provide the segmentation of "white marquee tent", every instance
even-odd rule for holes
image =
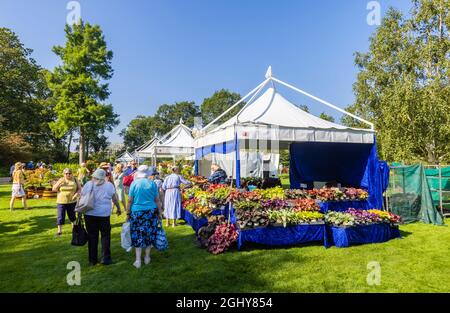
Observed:
[[[179,158],[183,158],[185,159],[192,158],[194,151],[193,147],[194,141],[191,130],[186,126],[184,125],[181,119],[179,124],[169,132],[159,139],[156,137],[136,150],[136,156],[147,158],[152,158],[155,165],[157,157],[169,157],[174,159]]]
[[[122,155],[118,157],[116,161],[121,162],[130,162],[134,160],[136,160],[134,156],[133,158],[133,155],[132,155],[127,151],[122,154]]]
[[[197,162],[196,170],[198,174],[205,175],[208,168],[205,163],[215,162],[235,177],[236,166],[241,167],[237,170],[245,177],[262,175],[262,167],[271,173],[277,173],[279,161],[279,150],[288,148],[291,142],[317,142],[374,144],[374,133],[373,124],[306,92],[273,77],[269,67],[264,81],[248,94],[209,124],[204,127],[194,142],[196,160],[203,160],[208,162]],[[369,125],[371,129],[358,129],[347,127],[321,119],[303,110],[283,97],[275,87],[275,82],[283,85]],[[214,124],[232,109],[247,99],[249,99],[243,108],[234,116],[224,123],[218,126]],[[239,158],[243,163],[235,161]],[[264,89],[271,83],[268,88]]]

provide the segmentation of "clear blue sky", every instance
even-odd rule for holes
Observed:
[[[199,104],[216,90],[226,88],[244,95],[262,81],[268,65],[272,65],[274,76],[343,108],[354,101],[352,86],[356,79],[353,52],[367,50],[369,37],[377,27],[368,25],[366,18],[369,12],[366,7],[369,1],[363,0],[281,0],[277,1],[259,0],[145,0],[135,1],[79,0],[81,7],[81,17],[87,22],[100,25],[104,32],[108,46],[114,53],[113,66],[115,73],[110,82],[111,95],[109,101],[120,116],[121,123],[110,136],[111,142],[122,142],[118,134],[137,114],[152,115],[160,104],[186,100],[194,101]],[[52,46],[64,44],[64,26],[68,12],[66,8],[68,0],[0,0],[0,26],[10,28],[16,32],[25,46],[34,49],[33,56],[42,67],[51,69],[58,64],[58,59],[51,51]],[[309,105],[313,113],[318,114],[323,111],[338,117],[333,111],[318,103],[280,88],[281,93],[296,103]],[[390,5],[407,13],[410,7],[410,0],[380,0],[382,16]]]

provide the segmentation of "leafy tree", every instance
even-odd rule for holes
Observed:
[[[194,118],[199,115],[199,109],[194,102],[184,101],[182,102],[177,102],[173,105],[165,104],[161,105],[158,109],[155,116],[157,120],[161,123],[160,127],[155,130],[162,135],[170,131],[173,127],[179,123],[180,119],[182,119],[184,124],[189,127],[194,127]]]
[[[65,46],[53,46],[53,52],[62,59],[62,65],[55,68],[53,73],[48,74],[48,83],[53,95],[55,103],[54,109],[57,117],[56,121],[50,123],[51,130],[60,138],[73,129],[77,129],[79,136],[79,159],[80,163],[85,161],[86,142],[90,134],[95,134],[102,129],[115,127],[119,122],[118,117],[114,112],[112,105],[100,103],[108,98],[109,94],[108,84],[104,82],[112,77],[113,71],[111,64],[113,53],[107,48],[103,33],[98,25],[93,26],[80,20],[79,24],[65,25],[66,40]]]
[[[216,118],[241,99],[241,96],[237,93],[231,92],[225,89],[220,89],[222,90],[216,91],[210,98],[205,98],[203,102],[200,107],[203,122],[203,126],[205,126]],[[224,121],[230,118],[238,113],[245,103],[244,102],[232,110],[221,119]]]
[[[448,1],[432,0],[412,0],[411,17],[407,19],[398,11],[391,8],[374,35],[370,39],[370,47],[368,53],[356,53],[355,62],[360,71],[353,87],[356,95],[356,102],[347,109],[364,118],[372,121],[375,125],[380,154],[389,161],[407,161],[423,160],[434,164],[450,160],[450,87],[449,83],[450,65],[450,7]],[[356,124],[348,118],[342,121],[351,126]]]
[[[322,112],[319,117],[322,119],[323,119],[330,122],[335,122],[335,121],[334,117],[333,117],[329,115],[324,112]]]
[[[158,118],[151,116],[146,117],[146,116],[139,115],[128,124],[126,129],[123,129],[120,134],[124,139],[124,146],[130,151],[134,151],[135,149],[151,139],[158,133],[162,133],[161,124]]]
[[[128,124],[127,128],[122,130],[120,134],[124,139],[125,148],[132,151],[151,139],[156,135],[160,137],[168,132],[179,123],[181,118],[186,126],[190,127],[194,127],[194,118],[199,115],[199,109],[194,102],[184,101],[169,105],[171,104],[164,104],[160,106],[154,116],[145,116],[139,115]]]
[[[0,113],[1,117],[0,130],[4,136],[12,136],[11,143],[22,143],[29,148],[27,156],[31,158],[52,161],[64,157],[61,153],[64,148],[64,138],[57,138],[51,133],[48,123],[55,119],[51,101],[49,101],[50,91],[47,86],[45,78],[46,71],[39,66],[31,56],[32,50],[24,47],[15,33],[6,28],[0,28]],[[15,149],[7,149],[1,155],[5,158],[20,159],[23,153],[14,156]]]

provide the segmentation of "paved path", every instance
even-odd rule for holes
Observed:
[[[0,185],[9,184],[10,182],[10,178],[8,177],[0,177]]]

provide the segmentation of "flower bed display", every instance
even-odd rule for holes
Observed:
[[[275,211],[269,210],[267,214],[271,224],[274,226],[282,226],[284,227],[302,224],[324,224],[324,215],[320,213],[316,212],[300,211],[295,211],[288,209],[284,209],[282,210],[277,210]]]
[[[399,238],[400,236],[398,225],[401,221],[400,217],[389,212],[377,210],[358,210],[351,208],[344,212],[328,212],[325,216],[325,220],[327,224],[327,241],[329,245],[334,245],[337,247],[347,247],[354,244],[375,243],[385,242],[394,238]]]
[[[201,247],[207,247],[209,252],[216,254],[226,251],[236,240],[240,248],[244,242],[252,242],[273,245],[288,245],[316,241],[322,241],[327,246],[334,243],[338,246],[344,246],[359,242],[380,242],[388,240],[399,234],[398,229],[399,217],[388,212],[377,210],[368,210],[367,191],[355,188],[327,188],[308,190],[284,190],[280,187],[265,189],[256,189],[252,191],[240,190],[224,185],[208,184],[202,177],[196,177],[194,186],[183,191],[184,219],[196,232]],[[369,236],[369,231],[365,228],[370,229],[379,235]],[[340,212],[331,211],[333,205],[339,207]],[[359,239],[353,239],[355,232]],[[220,218],[213,216],[221,214]],[[324,210],[325,205],[329,206]]]
[[[356,200],[360,200],[360,201],[368,199],[368,193],[365,189],[349,188],[343,188],[341,189],[337,188],[323,188],[317,189],[308,190],[308,194],[311,198],[325,202],[326,201],[339,201]]]

